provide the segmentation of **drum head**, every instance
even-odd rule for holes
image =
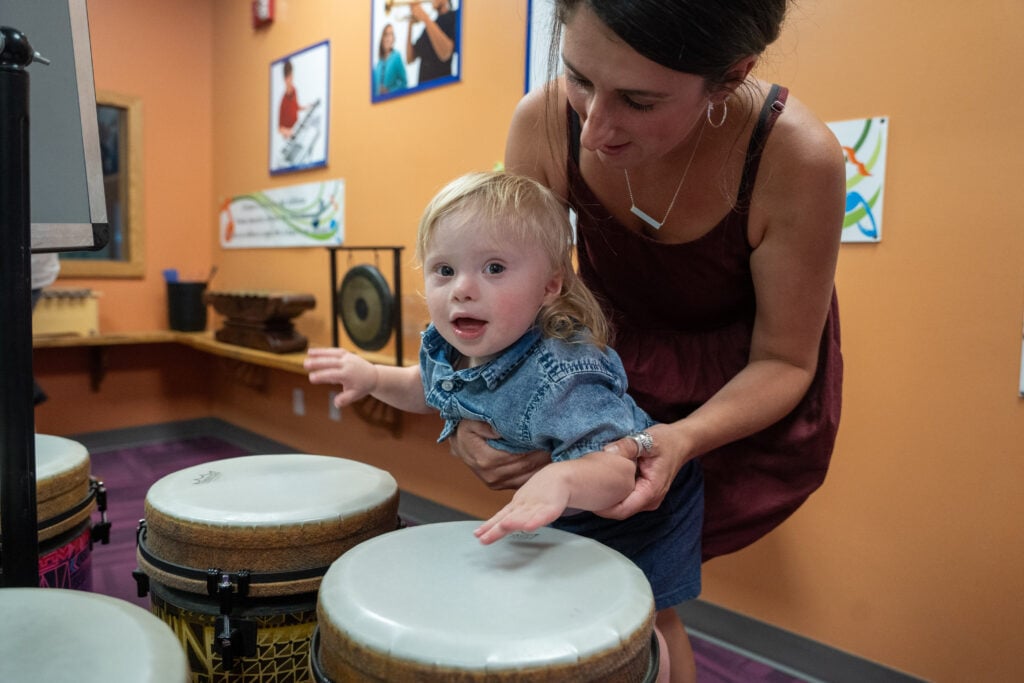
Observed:
[[[345,275],[336,295],[336,310],[348,336],[361,349],[371,351],[379,350],[386,344],[392,334],[394,308],[392,295],[385,279],[376,267],[369,265],[360,265],[352,268]]]
[[[107,683],[113,681],[149,681],[163,683],[189,683],[189,668],[185,653],[169,626],[143,608],[120,599],[81,591],[49,588],[11,588],[0,589],[0,613],[8,616],[0,621],[0,681],[79,681],[83,683]]]
[[[429,671],[505,673],[525,681],[530,670],[549,676],[553,667],[578,666],[582,660],[598,660],[612,653],[627,660],[635,656],[646,671],[654,605],[650,586],[641,570],[619,553],[594,540],[546,527],[532,533],[514,534],[490,546],[483,546],[472,534],[479,522],[452,522],[416,526],[375,537],[348,551],[332,564],[321,585],[318,606],[324,668],[330,671],[341,653],[354,650],[380,654],[388,667],[421,664]],[[596,680],[567,674],[565,680]],[[436,680],[425,675],[417,680]]]

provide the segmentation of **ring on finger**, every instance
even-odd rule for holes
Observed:
[[[647,454],[653,449],[654,443],[653,437],[647,431],[641,431],[629,435],[629,438],[633,440],[637,446],[637,453],[636,458],[638,459],[642,456]]]

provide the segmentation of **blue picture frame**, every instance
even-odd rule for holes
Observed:
[[[329,134],[330,82],[330,43],[326,40],[285,56],[273,62],[270,67],[269,150],[269,170],[272,175],[327,166]]]
[[[372,103],[380,103],[410,94],[447,85],[461,81],[462,49],[462,16],[465,0],[439,0],[415,3],[404,0],[371,0],[370,65],[370,94]],[[410,20],[414,5],[420,8],[452,43],[451,54],[448,59],[441,59],[429,39],[424,22]],[[390,45],[385,44],[390,33]],[[413,59],[409,59],[410,45]]]

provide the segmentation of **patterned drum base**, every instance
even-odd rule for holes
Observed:
[[[47,588],[61,588],[88,591],[92,590],[91,571],[91,560],[92,544],[90,522],[86,521],[74,530],[40,545],[40,557],[39,568],[40,586]]]
[[[214,651],[216,621],[219,611],[214,600],[172,589],[154,582],[150,587],[152,612],[170,626],[185,650],[191,667],[193,683],[303,683],[309,680],[309,653],[311,637],[316,624],[316,594],[312,593],[284,598],[268,598],[246,601],[232,611],[232,621],[239,619],[256,623],[256,654],[251,657],[236,657],[231,668],[226,670],[222,657]]]

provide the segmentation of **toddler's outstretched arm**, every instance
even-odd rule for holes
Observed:
[[[595,451],[577,459],[551,463],[538,471],[514,494],[512,501],[473,532],[482,543],[489,544],[514,531],[533,531],[556,520],[568,508],[592,511],[602,510],[616,504],[632,492],[635,483],[636,463],[626,458],[603,451]]]
[[[419,366],[397,367],[374,364],[360,356],[340,348],[310,348],[303,364],[312,384],[334,384],[342,386],[334,401],[339,408],[348,405],[370,395],[403,411],[421,413],[433,412],[425,402]]]

